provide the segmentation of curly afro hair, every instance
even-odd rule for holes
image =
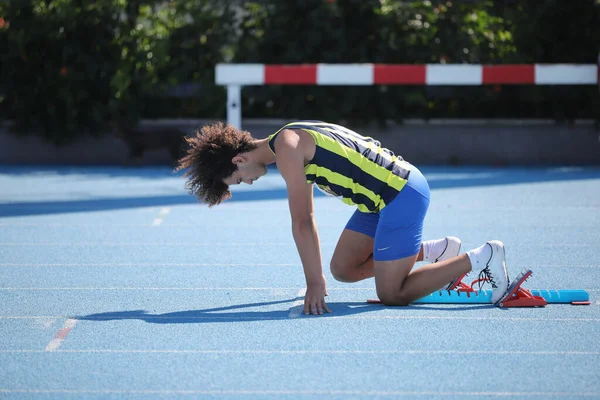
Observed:
[[[232,158],[239,154],[248,152],[257,148],[249,132],[239,130],[231,125],[220,122],[215,122],[201,128],[194,136],[184,138],[188,145],[187,155],[179,159],[175,171],[185,170],[184,177],[187,178],[186,189],[200,200],[211,206],[217,205],[231,197],[228,185],[222,181],[229,177],[237,170],[237,166],[232,162]]]

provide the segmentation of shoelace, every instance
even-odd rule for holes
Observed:
[[[492,287],[493,288],[497,288],[497,286],[490,272],[489,267],[487,267],[480,271],[478,278],[479,283],[479,287],[480,291],[482,286],[485,281],[489,281]]]

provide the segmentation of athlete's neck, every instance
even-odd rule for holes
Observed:
[[[263,139],[258,139],[253,142],[257,147],[257,148],[253,150],[248,154],[252,154],[252,159],[257,162],[261,163],[265,165],[271,164],[275,162],[275,156],[269,147],[268,138]]]

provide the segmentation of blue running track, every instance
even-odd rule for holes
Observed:
[[[524,286],[533,289],[585,289],[590,293],[591,306],[552,305],[534,309],[501,309],[488,305],[415,305],[408,307],[385,307],[365,301],[376,296],[372,279],[351,285],[334,281],[327,266],[340,232],[354,209],[332,199],[316,195],[315,204],[332,314],[318,317],[301,315],[304,276],[292,237],[284,184],[274,169],[252,186],[234,187],[233,200],[212,209],[200,205],[185,191],[183,179],[165,168],[0,167],[0,398],[21,399],[111,398],[336,399],[459,398],[600,398],[600,168],[482,168],[420,167],[432,186],[432,204],[425,225],[425,240],[456,234],[463,240],[463,251],[495,238],[505,242],[510,276],[530,267],[534,275]]]

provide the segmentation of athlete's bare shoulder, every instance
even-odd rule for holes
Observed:
[[[297,129],[285,128],[279,132],[278,136],[275,142],[275,148],[278,155],[281,151],[285,153],[292,151],[301,154],[306,163],[313,158],[315,151],[315,142],[311,135],[301,129]]]

